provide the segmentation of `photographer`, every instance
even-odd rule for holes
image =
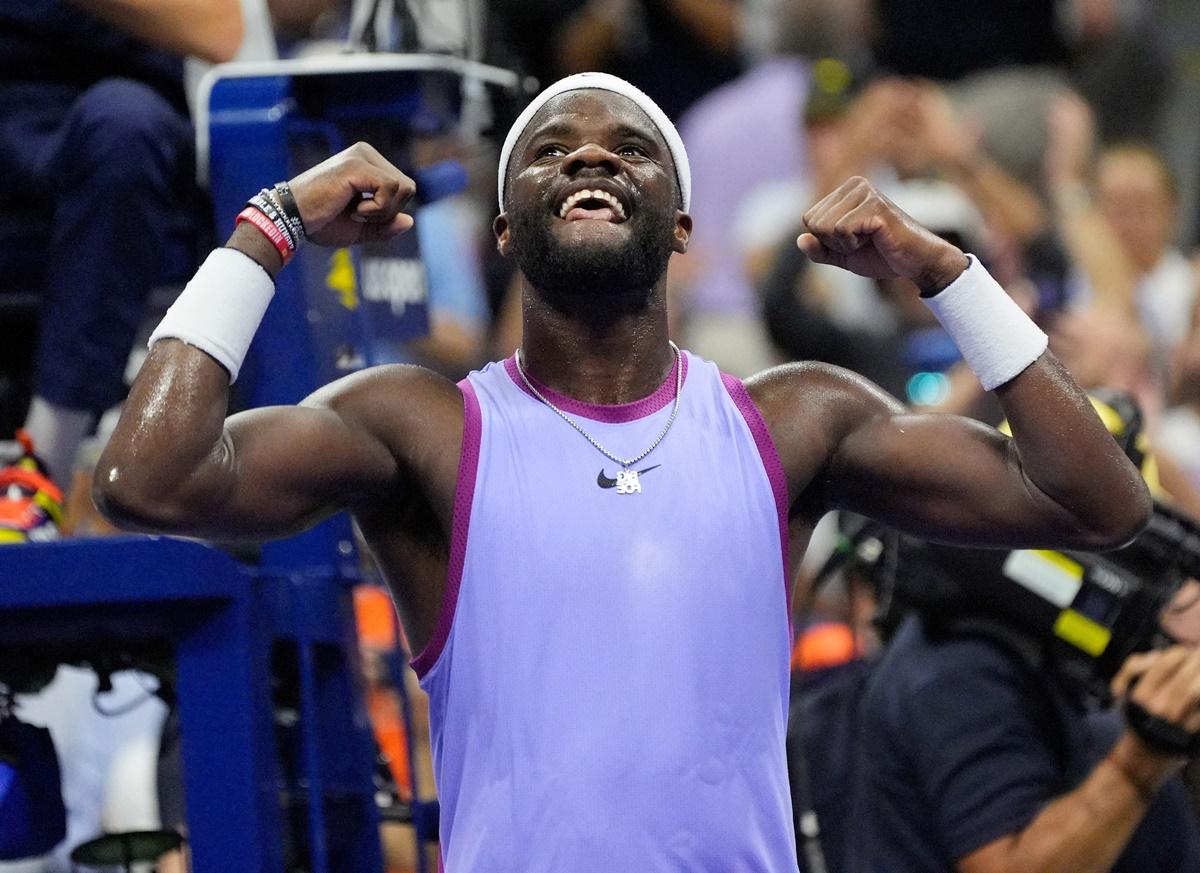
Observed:
[[[872,672],[862,699],[853,850],[860,870],[878,873],[929,871],[1052,873],[1192,873],[1200,870],[1200,826],[1179,773],[1200,752],[1200,596],[1200,565],[1200,529],[1191,519],[1159,502],[1149,529],[1125,550],[1103,556],[1025,551],[994,553],[952,548],[882,535],[883,554],[875,564],[884,624],[895,628],[884,655]],[[1140,432],[1140,413],[1127,395],[1093,396],[1093,404],[1154,489],[1157,477]]]
[[[917,614],[905,619],[870,681],[864,702],[862,736],[864,753],[862,809],[864,870],[1065,873],[1200,871],[1200,836],[1181,782],[1173,778],[1186,759],[1157,753],[1127,727],[1121,732],[1114,713],[1087,714],[1052,675],[1037,671],[1015,646],[982,628],[975,632],[949,630]],[[1150,713],[1192,732],[1200,728],[1200,650],[1175,647],[1131,656],[1114,682],[1114,694],[1129,696]],[[1176,598],[1196,596],[1184,587]]]

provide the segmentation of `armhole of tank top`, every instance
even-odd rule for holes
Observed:
[[[741,380],[729,374],[721,373],[721,380],[727,393],[748,427],[770,484],[776,507],[779,531],[786,612],[790,639],[794,637],[791,606],[791,588],[789,570],[788,495],[787,480],[775,445],[760,411]]]
[[[482,424],[480,406],[473,386],[467,378],[458,383],[462,395],[464,414],[462,444],[454,498],[446,584],[435,632],[423,650],[410,662],[419,679],[423,679],[438,661],[451,632],[463,572],[480,451]]]

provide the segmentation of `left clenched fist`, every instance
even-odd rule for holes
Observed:
[[[322,246],[342,246],[388,239],[413,227],[413,218],[402,210],[415,194],[415,183],[368,143],[359,142],[318,164],[289,182],[309,240]]]
[[[934,294],[953,282],[970,264],[960,249],[929,231],[901,210],[863,177],[851,177],[806,212],[802,218],[807,231],[799,236],[798,245],[812,261],[841,267],[863,276],[878,279],[901,277],[912,280],[925,296]]]

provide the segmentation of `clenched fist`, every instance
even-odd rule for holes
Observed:
[[[862,177],[851,177],[806,212],[803,219],[807,232],[800,235],[796,243],[813,262],[835,265],[866,277],[878,279],[901,277],[912,280],[925,296],[935,294],[954,281],[970,264],[962,251],[917,223]]]
[[[291,180],[290,186],[304,224],[307,238],[318,245],[337,246],[387,239],[411,228],[414,219],[401,211],[415,193],[415,183],[367,143],[359,142],[313,167]]]

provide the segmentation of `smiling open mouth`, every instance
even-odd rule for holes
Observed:
[[[619,224],[627,219],[625,208],[617,197],[605,191],[592,189],[578,191],[568,196],[559,207],[558,216],[565,221],[588,220],[600,220]]]

